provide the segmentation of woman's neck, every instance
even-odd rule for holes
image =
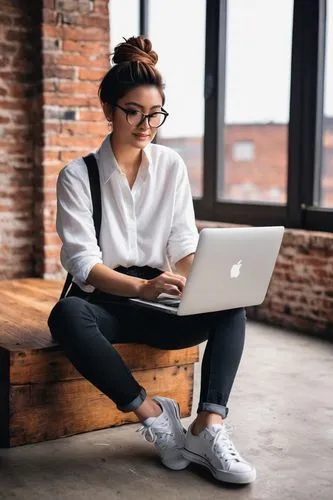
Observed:
[[[136,169],[140,166],[142,158],[142,150],[135,148],[129,146],[115,141],[112,134],[110,138],[112,150],[119,166],[123,170],[128,171]]]

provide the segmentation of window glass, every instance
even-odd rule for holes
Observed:
[[[327,0],[326,36],[325,69],[324,92],[324,105],[322,155],[322,166],[320,184],[320,206],[328,208],[333,208],[333,25],[333,0]]]
[[[287,191],[287,139],[289,115],[291,58],[293,6],[293,0],[229,0],[227,6],[225,122],[223,156],[219,161],[217,196],[219,200],[248,201],[285,204]]]
[[[203,148],[204,122],[204,82],[205,60],[205,30],[206,4],[205,0],[170,0],[163,2],[159,0],[149,0],[149,36],[159,56],[158,66],[163,76],[166,86],[165,90],[166,96],[165,108],[170,114],[164,125],[159,129],[157,142],[177,150],[186,163],[193,196],[199,198],[202,194]]]
[[[110,0],[109,3],[110,36],[111,53],[113,51],[116,45],[124,41],[122,37],[128,38],[132,36],[139,36],[139,0]]]

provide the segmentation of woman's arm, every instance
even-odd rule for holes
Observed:
[[[114,270],[103,264],[96,264],[91,270],[87,278],[86,283],[104,292],[127,297],[139,297],[142,293],[142,289],[146,283],[147,280],[129,276]]]
[[[179,274],[187,278],[189,274],[193,261],[194,257],[194,253],[191,253],[180,260],[175,264],[175,268],[178,274]]]
[[[96,264],[91,270],[85,282],[104,292],[127,297],[140,297],[148,300],[153,299],[163,292],[175,295],[179,295],[183,290],[185,283],[185,279],[181,276],[175,275],[168,272],[164,273],[153,279],[149,280],[128,276],[111,269],[103,264]]]

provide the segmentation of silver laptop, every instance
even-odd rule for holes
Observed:
[[[223,228],[205,228],[201,230],[198,244],[193,263],[182,294],[179,299],[167,294],[162,294],[155,300],[147,300],[136,298],[129,299],[143,306],[162,310],[168,313],[183,316],[256,305],[260,304],[264,301],[281,244],[284,232],[284,226],[267,227]]]

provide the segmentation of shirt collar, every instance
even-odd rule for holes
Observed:
[[[104,140],[101,145],[97,152],[99,162],[100,170],[101,180],[103,184],[107,182],[110,178],[112,174],[115,170],[121,171],[118,164],[113,152],[110,139],[110,133]],[[147,173],[150,173],[152,162],[151,150],[151,146],[149,143],[143,150],[142,165],[147,168]]]

